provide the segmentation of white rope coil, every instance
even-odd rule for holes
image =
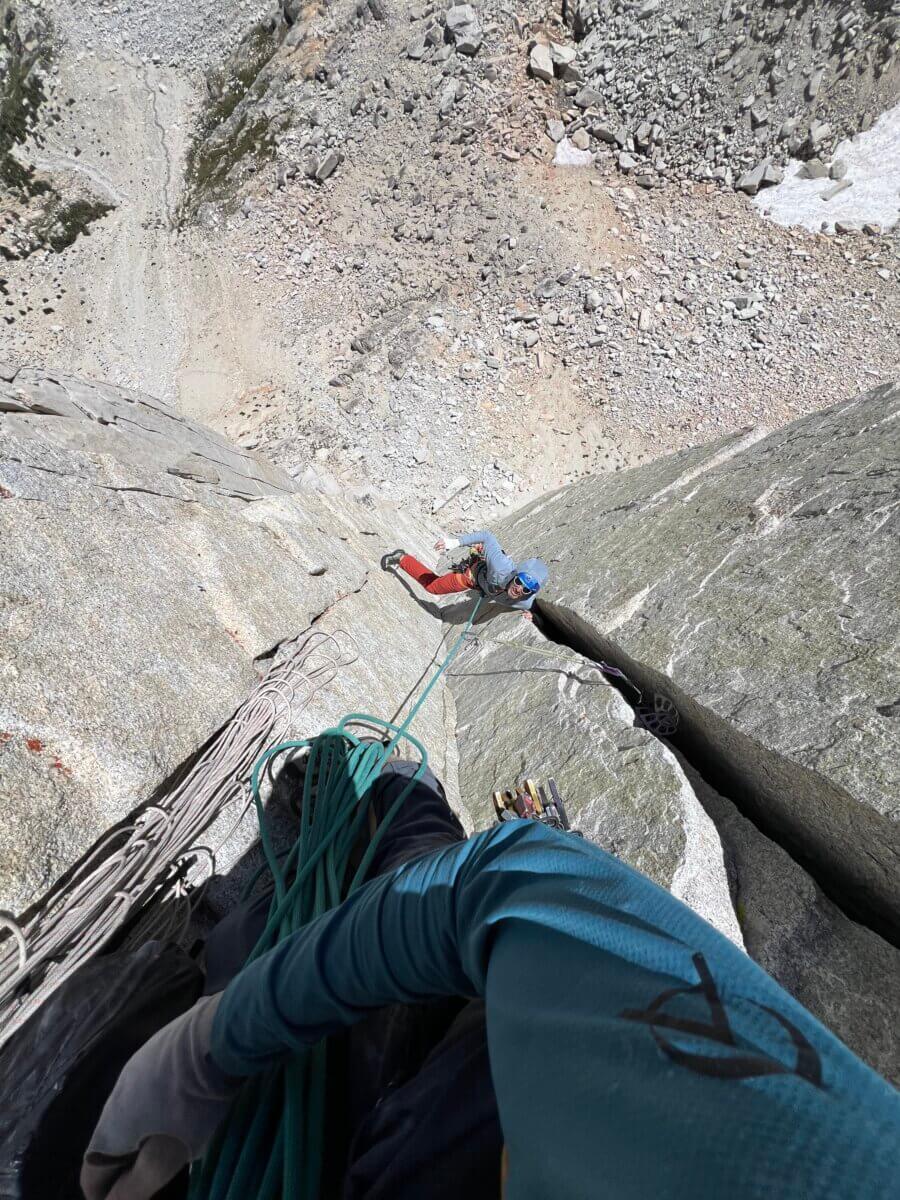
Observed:
[[[313,631],[297,639],[256,688],[183,779],[164,799],[146,806],[129,823],[103,836],[62,887],[54,890],[28,919],[21,922],[1,911],[0,939],[0,1042],[1,1046],[79,966],[95,955],[126,922],[146,909],[136,932],[130,931],[127,945],[154,938],[177,940],[187,932],[192,910],[216,871],[216,854],[236,830],[251,804],[248,783],[251,767],[267,744],[284,739],[290,717],[307,706],[315,694],[358,657],[355,641],[341,629],[334,634]],[[233,806],[236,814],[215,848],[199,843],[206,830]],[[353,650],[342,647],[339,637],[346,638]]]

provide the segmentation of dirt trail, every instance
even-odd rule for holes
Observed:
[[[6,354],[145,390],[182,407],[187,397],[189,410],[216,424],[221,408],[258,382],[255,362],[270,364],[279,356],[265,347],[266,330],[273,326],[273,315],[265,301],[268,294],[250,296],[232,260],[221,259],[212,240],[200,230],[179,231],[176,222],[188,135],[201,96],[196,81],[183,70],[149,64],[126,52],[75,53],[63,51],[55,85],[63,116],[36,145],[24,146],[21,158],[56,181],[77,176],[89,182],[101,199],[115,206],[64,254],[9,264],[13,284],[26,309],[7,331]],[[51,290],[58,297],[52,304],[44,301]]]

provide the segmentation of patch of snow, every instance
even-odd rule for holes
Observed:
[[[564,137],[557,145],[553,161],[553,166],[564,167],[581,167],[590,166],[593,161],[593,154],[588,150],[579,150],[569,139]]]
[[[803,179],[798,175],[803,164],[795,160],[790,163],[783,182],[759,193],[752,201],[765,216],[784,226],[799,225],[813,231],[833,231],[835,221],[860,226],[866,223],[877,224],[884,230],[893,228],[900,219],[900,104],[880,116],[869,130],[841,143],[835,150],[832,160],[843,160],[848,167],[845,179],[852,184],[828,200],[822,198],[835,185],[832,179]]]

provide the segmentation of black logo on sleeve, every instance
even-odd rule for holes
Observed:
[[[793,1074],[822,1089],[821,1061],[816,1050],[796,1026],[772,1007],[744,999],[767,1014],[786,1031],[791,1040],[795,1061],[790,1065],[757,1050],[749,1052],[739,1046],[717,987],[703,955],[698,953],[692,957],[700,981],[694,986],[669,989],[660,995],[644,1010],[625,1010],[619,1015],[624,1019],[646,1024],[660,1049],[676,1063],[700,1074],[730,1080],[740,1080],[776,1074]],[[708,1020],[696,1020],[666,1012],[666,1006],[678,996],[698,996],[707,1006]],[[704,1054],[688,1050],[677,1044],[680,1035],[703,1039],[734,1049],[734,1053]]]

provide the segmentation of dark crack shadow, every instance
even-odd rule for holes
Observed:
[[[660,697],[673,705],[679,717],[676,730],[661,740],[685,759],[714,791],[725,797],[769,839],[782,847],[846,915],[900,948],[900,913],[896,884],[900,866],[900,832],[888,817],[860,802],[832,780],[757,741],[682,690],[666,675],[629,654],[569,608],[538,598],[534,607],[536,628],[550,641],[576,651],[592,662],[606,662],[621,671],[646,696]]]

